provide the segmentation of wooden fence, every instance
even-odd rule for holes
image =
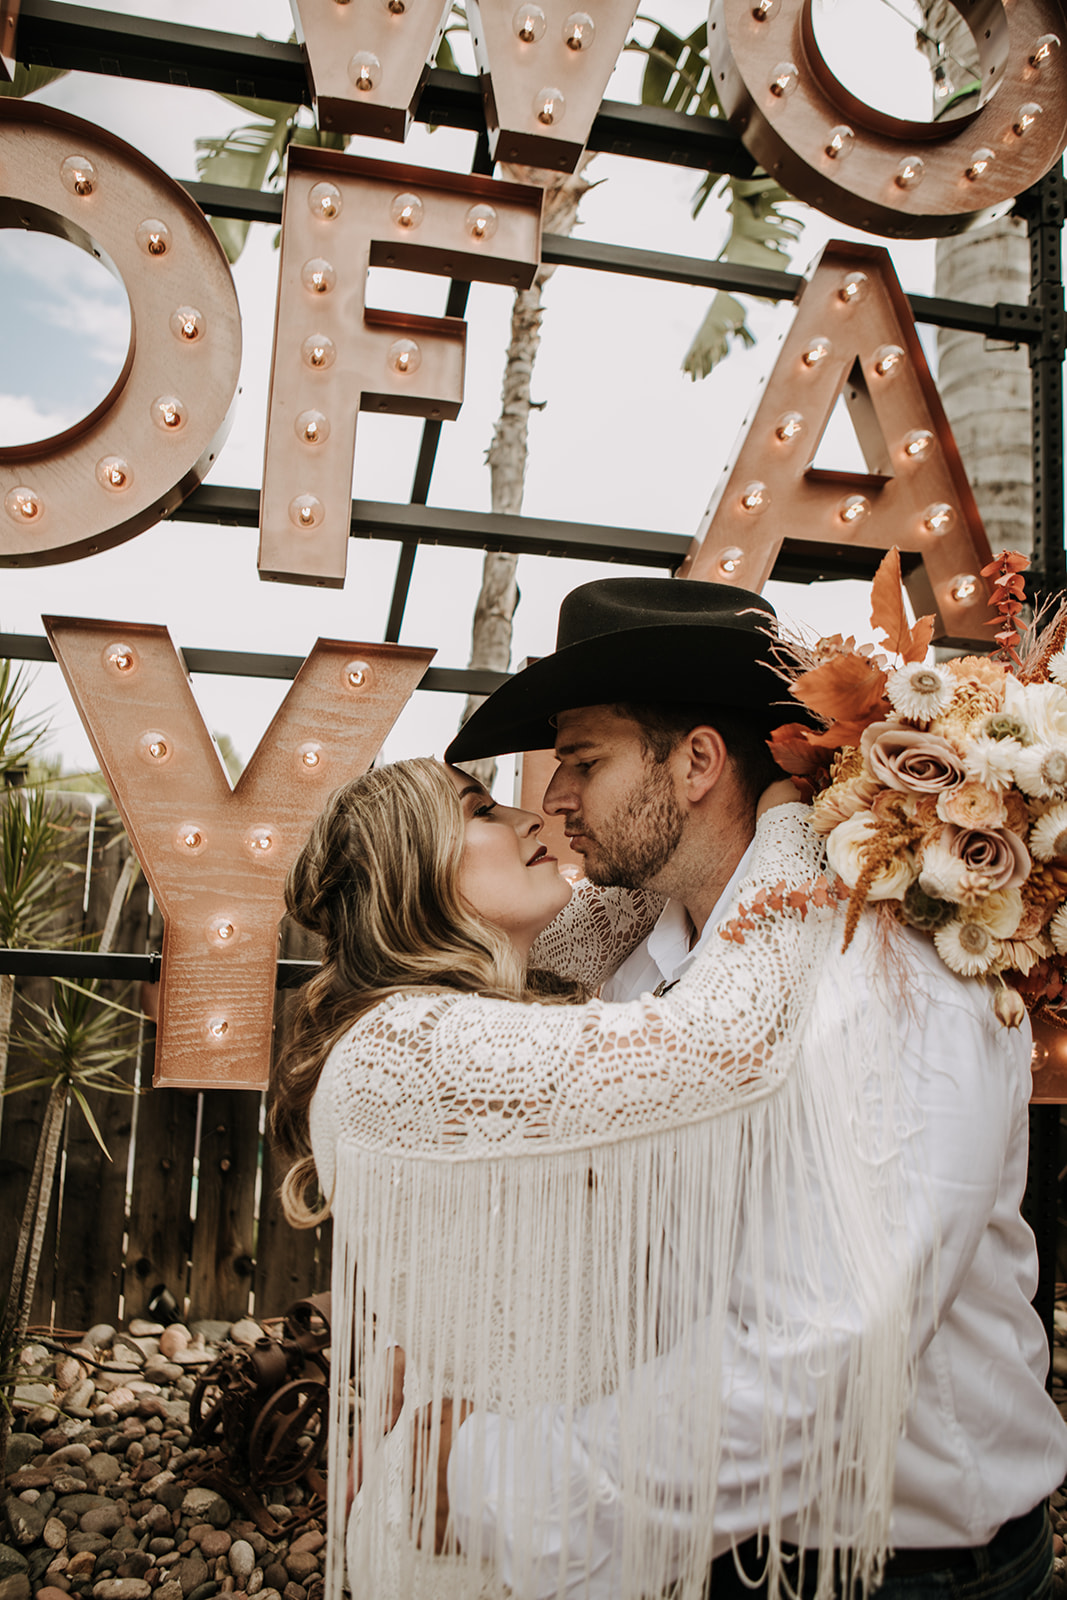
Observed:
[[[255,1091],[151,1089],[154,1029],[148,1020],[121,1073],[132,1087],[139,1078],[145,1086],[137,1097],[89,1091],[88,1098],[109,1154],[106,1158],[78,1110],[68,1110],[63,1161],[56,1179],[32,1322],[72,1331],[145,1313],[156,1287],[164,1285],[190,1319],[234,1320],[252,1308],[259,1316],[279,1314],[297,1297],[329,1286],[329,1231],[295,1231],[282,1216],[276,1193],[282,1172],[264,1129],[264,1096]],[[4,1099],[0,1146],[0,1297],[6,1291],[47,1089],[16,1093]],[[109,798],[97,804],[91,850],[86,838],[86,893],[67,934],[99,934],[130,847]],[[138,953],[161,947],[162,921],[140,874],[125,905],[113,949]],[[15,1029],[25,1015],[28,998],[47,1006],[52,991],[50,978],[21,979],[16,992]],[[294,926],[283,933],[284,954],[306,958],[314,953],[306,936]],[[142,995],[112,983],[104,991],[128,1006],[141,1007]],[[282,1040],[291,996],[280,995],[276,1003],[276,1041]],[[33,1062],[24,1049],[14,1048],[8,1072],[13,1076]],[[94,802],[80,795],[72,802],[87,814]]]

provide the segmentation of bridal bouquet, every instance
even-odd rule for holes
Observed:
[[[883,643],[864,646],[838,635],[794,652],[782,672],[818,727],[795,723],[776,729],[769,744],[775,758],[812,800],[815,830],[827,836],[827,857],[847,895],[846,946],[864,907],[876,902],[892,917],[931,936],[942,961],[956,974],[995,981],[997,1014],[1008,1027],[1019,1026],[1027,1009],[1067,1028],[1067,604],[1045,625],[1022,635],[1017,624],[1024,601],[1025,556],[1006,552],[982,571],[994,588],[993,608],[1000,618],[996,654],[926,663],[933,618],[908,624],[901,585],[899,553],[893,549],[880,566],[872,588],[872,627]]]

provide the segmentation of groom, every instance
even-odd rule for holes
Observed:
[[[1067,1431],[1043,1388],[1049,1354],[1031,1300],[1036,1284],[1035,1242],[1018,1212],[1026,1174],[1029,1033],[1000,1030],[981,994],[927,959],[923,990],[901,1009],[891,1050],[903,1097],[914,1096],[923,1125],[904,1136],[917,1286],[910,1313],[917,1376],[896,1458],[891,1553],[878,1596],[890,1600],[956,1593],[1013,1600],[1050,1593],[1052,1555],[1045,1501],[1067,1472]],[[772,727],[797,716],[773,674],[774,611],[761,597],[727,586],[663,579],[607,579],[580,587],[562,603],[556,651],[511,678],[475,712],[446,752],[451,762],[554,745],[559,764],[545,794],[544,810],[564,817],[572,848],[595,883],[657,890],[668,898],[654,930],[608,980],[602,998],[619,1001],[672,986],[731,909],[753,837],[758,797],[777,775],[764,741]],[[784,1549],[805,1508],[798,1502],[807,1422],[791,1388],[794,1352],[771,1341],[757,1369],[724,1370],[724,1443],[715,1516],[716,1552],[708,1584],[712,1597],[763,1594],[768,1513],[761,1501],[760,1427],[766,1406],[776,1407],[786,1422],[781,1538]],[[472,1504],[463,1448],[471,1422],[457,1432],[448,1472],[451,1509],[460,1537],[507,1535],[508,1504]],[[791,1272],[793,1217],[777,1216],[769,1224],[766,1274],[780,1285]],[[619,1544],[606,1504],[589,1523],[589,1542],[603,1553],[604,1594],[614,1593],[610,1551]],[[741,1283],[734,1289],[739,1322],[775,1283]],[[819,1074],[821,1055],[815,1038],[801,1048],[798,1071]],[[917,1219],[933,1206],[937,1240],[925,1239]],[[804,1566],[804,1592],[814,1592],[815,1561]],[[850,1026],[846,980],[839,1029]],[[557,1464],[561,1476],[580,1470],[570,1458]],[[507,1421],[490,1418],[504,1445]]]

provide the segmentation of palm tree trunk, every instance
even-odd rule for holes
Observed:
[[[491,481],[491,506],[494,513],[515,514],[521,513],[528,451],[529,413],[536,407],[531,397],[532,374],[538,350],[543,309],[543,289],[555,270],[554,265],[540,268],[530,289],[516,293],[503,380],[501,409],[487,456]],[[506,671],[510,663],[514,612],[518,601],[517,556],[488,553],[484,561],[482,585],[475,608],[469,665],[472,669]],[[545,191],[543,221],[544,231],[568,237],[573,231],[582,197],[592,186],[583,172],[591,157],[586,156],[575,173],[563,175],[533,168],[504,167],[504,175],[511,181],[539,184]],[[468,769],[489,788],[495,776],[496,762],[489,758],[468,764]],[[469,696],[463,713],[464,722],[482,701],[483,697]]]

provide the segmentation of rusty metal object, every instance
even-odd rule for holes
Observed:
[[[17,24],[21,0],[0,0],[0,81],[11,81],[15,64]]]

